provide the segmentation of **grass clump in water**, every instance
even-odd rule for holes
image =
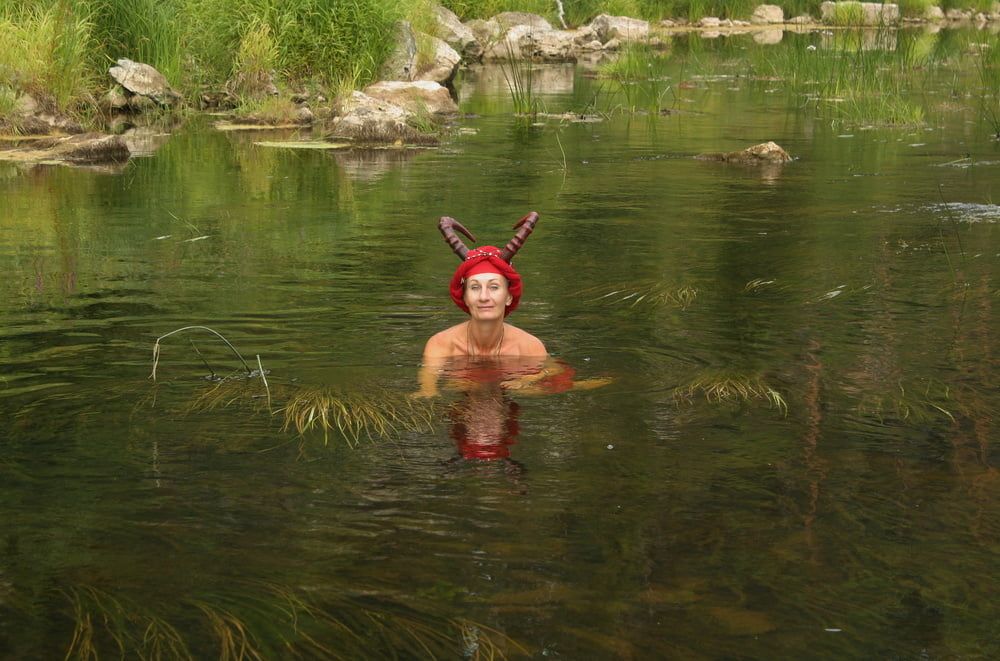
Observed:
[[[361,392],[350,393],[328,388],[310,388],[297,391],[279,412],[284,416],[284,430],[294,429],[301,435],[317,430],[322,430],[325,443],[331,430],[341,434],[351,446],[355,445],[363,438],[389,437],[404,431],[426,430],[433,427],[433,407],[422,400],[414,400],[386,392],[365,393]]]
[[[624,104],[617,107],[629,113],[644,111],[655,114],[660,111],[663,98],[671,88],[655,75],[654,66],[657,60],[657,54],[649,44],[638,42],[631,42],[624,46],[617,57],[599,67],[599,75],[604,79],[612,82],[616,93],[624,99]]]
[[[777,409],[783,414],[787,414],[787,405],[782,395],[759,376],[734,373],[718,370],[708,370],[700,374],[688,384],[674,389],[675,400],[691,402],[695,397],[702,396],[708,401],[714,403],[744,403],[753,400],[764,400],[772,407]]]
[[[618,306],[636,307],[641,305],[654,307],[671,306],[686,309],[695,301],[698,295],[698,290],[690,285],[674,286],[665,284],[660,281],[650,281],[611,287],[592,288],[579,292],[584,296],[594,296],[588,299],[588,303],[594,303]]]

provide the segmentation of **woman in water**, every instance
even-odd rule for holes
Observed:
[[[461,224],[449,217],[443,217],[438,225],[447,242],[463,261],[456,270],[449,285],[452,301],[470,316],[468,320],[435,334],[427,343],[424,350],[424,360],[467,356],[471,358],[500,356],[546,358],[547,352],[542,342],[531,334],[505,322],[505,318],[518,307],[522,291],[522,279],[510,262],[532,231],[539,215],[532,211],[514,226],[518,231],[503,250],[488,245],[469,250],[454,231],[460,231],[471,240],[476,240]]]

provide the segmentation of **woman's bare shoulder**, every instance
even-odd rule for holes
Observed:
[[[519,355],[532,357],[536,356],[543,357],[548,356],[547,351],[543,343],[536,337],[528,332],[507,323],[506,331],[511,338],[516,342],[517,352]]]
[[[426,344],[424,350],[424,357],[431,357],[452,356],[455,352],[455,346],[456,338],[460,337],[460,331],[465,323],[461,323],[438,332],[429,339]]]

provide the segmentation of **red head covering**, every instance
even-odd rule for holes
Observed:
[[[469,309],[464,300],[464,283],[467,278],[482,273],[498,273],[506,278],[509,292],[512,298],[511,303],[505,309],[505,317],[517,308],[522,292],[522,282],[521,278],[512,265],[501,258],[501,251],[493,246],[483,246],[468,251],[464,260],[455,271],[450,283],[450,294],[454,303],[465,312],[469,314]]]

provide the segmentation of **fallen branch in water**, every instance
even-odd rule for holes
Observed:
[[[194,325],[180,328],[163,335],[157,338],[154,344],[153,351],[153,362],[152,371],[149,378],[155,381],[160,351],[160,345],[161,341],[175,334],[190,330],[203,330],[213,334],[223,341],[229,348],[240,360],[249,377],[252,373],[252,371],[243,357],[239,352],[225,337],[215,330],[205,326]]]

